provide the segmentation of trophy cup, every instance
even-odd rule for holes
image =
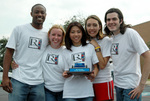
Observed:
[[[72,66],[72,68],[69,68],[68,74],[80,75],[83,74],[90,74],[91,73],[90,68],[87,68],[87,64],[86,66],[84,62],[80,62],[78,63],[74,63]]]

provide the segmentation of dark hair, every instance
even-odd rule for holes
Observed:
[[[41,4],[36,4],[31,8],[31,12],[33,12],[34,7],[39,6],[39,5],[44,7],[45,8],[45,12],[46,10],[45,6],[44,6]]]
[[[123,34],[125,33],[123,32],[125,32],[127,27],[131,27],[131,25],[126,25],[124,22],[124,20],[122,12],[117,8],[110,8],[105,14],[105,24],[107,21],[107,14],[109,13],[113,13],[114,12],[118,14],[118,17],[121,22],[122,19],[122,23],[120,25],[120,33]],[[104,31],[105,31],[107,35],[111,35],[114,33],[110,32],[110,31],[106,25],[105,26]]]
[[[78,22],[71,22],[68,26],[66,32],[65,41],[65,45],[68,50],[72,51],[71,48],[72,44],[73,45],[72,41],[70,37],[70,33],[71,29],[73,26],[77,26],[82,32],[82,36],[81,41],[82,46],[85,46],[86,44],[86,39],[87,39],[85,31],[82,25]]]
[[[89,15],[85,21],[85,31],[87,35],[88,40],[91,40],[91,38],[87,31],[86,25],[87,27],[87,21],[90,19],[96,19],[94,20],[98,21],[99,26],[101,26],[101,28],[98,32],[96,36],[97,39],[103,39],[104,35],[102,31],[103,30],[102,25],[102,23],[98,16],[94,15],[90,15],[90,17]]]

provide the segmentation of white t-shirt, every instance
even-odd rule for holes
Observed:
[[[62,75],[64,71],[65,66],[65,62],[67,61],[65,61],[63,56],[62,55],[63,49],[65,48],[61,47],[59,49],[55,49],[50,46],[50,45],[48,46],[47,47],[42,58],[41,65],[42,63],[43,71],[44,81],[45,83],[45,87],[51,91],[55,92],[59,92],[63,90],[64,82],[65,78]]]
[[[111,49],[111,53],[113,62],[114,70],[114,82],[115,86],[126,89],[133,88],[137,87],[139,84],[141,77],[140,57],[141,54],[149,50],[145,43],[138,33],[133,29],[129,28],[128,27],[123,35],[122,34],[114,35],[113,37],[113,41]]]
[[[11,48],[15,50],[14,53],[13,58],[15,62],[19,65],[19,67],[13,70],[12,73],[12,78],[13,78],[23,83],[29,84],[31,85],[35,85],[40,84],[44,82],[42,75],[42,68],[40,62],[43,53],[48,43],[47,30],[45,29],[38,30],[31,26],[31,24],[24,24],[26,25],[18,26],[13,30],[13,31],[10,37],[6,46],[7,48]]]
[[[101,83],[108,82],[112,80],[111,74],[111,70],[110,66],[111,68],[109,61],[108,62],[105,68],[104,69],[100,69],[100,70],[93,83]],[[99,40],[95,39],[100,46],[101,47],[101,51],[104,58],[105,57],[111,56],[110,51],[111,47],[112,39],[107,36],[105,37],[101,40]]]
[[[87,79],[84,75],[74,75],[66,79],[64,85],[63,98],[79,98],[90,97],[94,96],[93,87],[93,85],[91,81]],[[98,58],[97,58],[95,50],[93,45],[89,44],[85,46],[81,46],[77,47],[73,46],[71,47],[72,51],[66,49],[64,52],[64,55],[67,61],[67,65],[66,70],[69,70],[69,68],[72,68],[73,63],[80,62],[85,62],[85,65],[87,65],[88,69],[89,67],[92,72],[92,65],[98,63]]]

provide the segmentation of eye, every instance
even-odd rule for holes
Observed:
[[[78,29],[77,33],[81,33],[80,29],[79,31]]]
[[[71,33],[75,33],[75,31],[71,31]]]
[[[110,21],[110,19],[105,20],[108,21]]]
[[[37,14],[40,12],[38,11],[33,12],[36,14]]]
[[[90,27],[91,25],[92,24],[87,24],[87,27]]]
[[[118,19],[116,18],[111,19],[114,21],[115,21]]]
[[[44,10],[43,12],[42,10],[41,14],[45,14]]]
[[[95,23],[92,25],[95,27],[97,27],[97,24]]]
[[[62,35],[58,34],[58,37],[62,37]]]
[[[55,36],[55,33],[50,34],[53,36]]]

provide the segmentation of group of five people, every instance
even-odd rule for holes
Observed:
[[[66,32],[61,25],[53,25],[48,32],[43,28],[43,24],[45,20],[46,16],[46,8],[41,4],[36,4],[31,8],[32,23],[16,27],[13,31],[6,46],[6,51],[3,64],[4,64],[3,85],[3,89],[9,93],[9,101],[67,101],[114,101],[114,88],[113,81],[111,75],[109,59],[112,58],[114,67],[114,81],[117,101],[141,101],[141,94],[143,90],[150,71],[150,52],[148,48],[143,40],[137,32],[124,23],[123,15],[120,10],[116,8],[112,8],[107,11],[105,15],[105,21],[106,25],[104,29],[105,33],[104,35],[101,21],[96,15],[92,15],[87,18],[85,22],[85,30],[79,22],[71,22],[68,26]],[[91,74],[77,75],[73,75],[67,73],[74,63],[78,63],[83,61],[92,72]],[[13,73],[11,80],[10,81],[8,77],[8,73],[10,66],[12,62],[12,57],[18,67],[14,66]],[[141,76],[140,59],[140,55],[144,57],[144,62],[142,75]]]

